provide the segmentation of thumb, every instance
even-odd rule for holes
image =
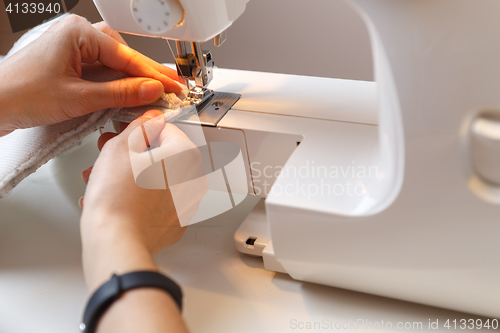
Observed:
[[[162,130],[165,126],[165,119],[162,111],[156,110],[150,110],[132,122],[120,135],[121,136],[128,137],[129,150],[133,152],[144,152],[149,147],[153,146]]]
[[[88,83],[87,91],[90,90],[89,99],[87,103],[91,104],[95,110],[110,108],[127,107],[135,107],[150,104],[158,100],[164,92],[164,88],[162,83],[155,80],[143,78],[126,78],[110,82],[94,83]]]
[[[5,136],[13,132],[15,130],[0,130],[0,137]]]

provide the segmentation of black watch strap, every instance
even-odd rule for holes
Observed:
[[[112,303],[119,298],[122,293],[129,290],[137,288],[150,287],[162,289],[169,293],[173,298],[181,311],[182,307],[182,293],[180,287],[173,281],[164,275],[157,272],[149,271],[141,271],[129,273],[119,276],[113,275],[111,279],[102,285],[92,296],[88,302],[83,317],[83,321],[80,325],[80,330],[85,333],[94,333],[98,322],[101,316]]]

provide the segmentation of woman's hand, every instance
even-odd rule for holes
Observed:
[[[88,185],[82,205],[81,231],[83,250],[83,264],[86,281],[90,292],[94,291],[114,274],[120,275],[130,272],[143,270],[154,271],[158,270],[152,256],[163,248],[179,240],[185,231],[180,225],[179,220],[189,221],[196,213],[200,202],[208,189],[208,180],[203,171],[201,153],[185,134],[172,124],[166,124],[162,112],[152,109],[133,122],[118,135],[113,133],[103,133],[98,143],[101,153],[93,168],[82,173],[84,180]],[[139,288],[126,292],[108,308],[99,321],[96,332],[179,332],[188,333],[187,328],[173,298],[163,290],[152,288]],[[161,188],[156,190],[140,188],[136,183],[150,171],[158,171],[159,164],[162,177],[147,180],[148,188]],[[133,166],[142,165],[139,170]],[[136,163],[143,161],[150,163]]]
[[[103,23],[92,25],[79,16],[71,15],[63,20],[55,23],[40,37],[0,64],[0,136],[17,129],[57,123],[102,109],[118,107],[131,107],[150,104],[155,101],[165,92],[181,93],[182,89],[178,83],[179,79],[175,71],[160,64],[129,48],[117,32],[112,30]],[[97,62],[130,76],[116,81],[101,83],[87,81],[82,79],[82,67]]]
[[[83,177],[88,184],[83,203],[83,212],[81,222],[84,270],[89,289],[93,290],[115,273],[120,274],[136,270],[157,270],[152,257],[163,248],[178,241],[185,231],[178,221],[189,221],[196,213],[201,200],[208,190],[208,179],[203,170],[201,153],[185,134],[174,125],[165,123],[163,113],[153,109],[133,122],[120,134],[104,133],[98,141],[102,151],[93,168],[84,172]],[[161,156],[151,169],[155,169],[155,165],[160,167],[160,178],[158,184],[148,183],[154,188],[165,189],[145,189],[138,186],[134,175],[138,171],[132,169],[135,158],[150,160],[150,156]],[[148,151],[148,145],[155,148]]]

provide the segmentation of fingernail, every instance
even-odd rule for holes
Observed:
[[[162,83],[158,81],[152,80],[148,81],[145,81],[141,83],[139,90],[139,94],[141,99],[145,101],[155,101],[159,99],[163,93],[164,92],[164,88]]]
[[[78,200],[78,204],[81,209],[83,209],[83,203],[84,197],[82,197]]]
[[[81,177],[84,182],[85,183],[87,184],[93,167],[91,167],[85,170],[81,173]]]
[[[179,86],[180,90],[176,95],[179,97],[185,98],[188,90],[186,85],[178,82],[176,80],[177,85]]]
[[[163,115],[163,112],[159,110],[153,109],[155,110],[150,110],[144,113],[141,117],[148,119],[152,119],[161,116],[159,115]]]

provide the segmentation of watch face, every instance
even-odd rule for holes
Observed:
[[[140,26],[149,33],[154,34],[161,34],[170,28],[172,15],[169,3],[165,0],[132,0],[132,12],[135,19]]]

